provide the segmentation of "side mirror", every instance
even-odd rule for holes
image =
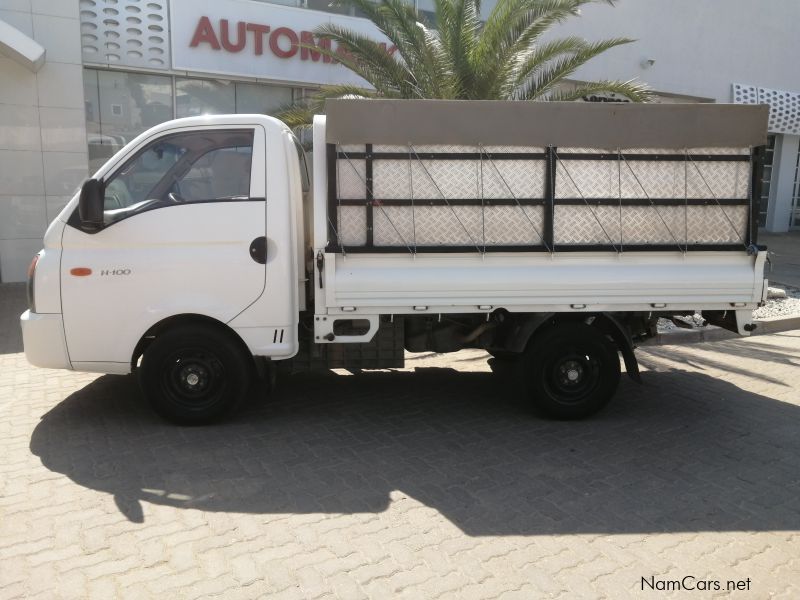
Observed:
[[[102,226],[104,219],[104,186],[102,182],[96,179],[88,179],[83,185],[81,189],[79,201],[78,211],[81,223],[84,226],[91,229],[96,229]]]

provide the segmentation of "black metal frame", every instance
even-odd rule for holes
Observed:
[[[557,153],[557,148],[550,146],[541,153],[480,152],[460,153],[415,152],[415,158],[427,160],[544,160],[544,198],[458,199],[414,199],[414,206],[544,206],[542,244],[506,246],[482,246],[483,252],[539,252],[620,251],[614,244],[554,244],[554,219],[556,206],[582,205],[597,206],[698,206],[710,205],[737,206],[749,205],[747,245],[757,246],[758,213],[764,157],[764,146],[754,147],[750,155],[690,155],[693,162],[751,162],[750,198],[746,199],[624,198],[556,198],[556,161],[583,160],[620,160],[618,153]],[[373,168],[375,160],[409,160],[409,154],[404,152],[373,152],[373,144],[365,144],[365,152],[339,152],[335,144],[326,144],[328,220],[329,241],[325,251],[335,253],[390,253],[407,252],[410,248],[404,245],[374,246],[374,208],[382,206],[411,206],[411,200],[375,198],[373,194]],[[336,228],[339,206],[365,207],[367,225],[365,245],[341,247]],[[338,199],[338,159],[365,160],[366,199]],[[684,162],[684,154],[624,154],[627,162],[649,161]],[[413,250],[418,253],[454,253],[475,252],[476,246],[417,246]],[[731,251],[744,249],[741,244],[691,244],[680,249],[688,251]],[[675,243],[657,244],[625,244],[624,251],[676,250]]]

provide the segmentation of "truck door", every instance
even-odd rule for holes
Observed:
[[[139,339],[150,327],[165,318],[181,314],[200,314],[227,323],[259,298],[264,291],[266,271],[265,252],[266,213],[265,186],[265,133],[262,126],[205,127],[170,129],[139,147],[130,157],[103,176],[105,195],[104,225],[93,232],[82,228],[76,210],[64,232],[61,276],[64,325],[70,359],[76,369],[93,370],[93,363],[117,364],[124,373]]]

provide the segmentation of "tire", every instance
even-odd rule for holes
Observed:
[[[144,353],[139,374],[141,387],[146,398],[152,407],[160,416],[174,423],[186,425],[206,424],[217,421],[228,415],[238,407],[247,395],[253,380],[254,362],[250,355],[232,335],[219,328],[207,325],[182,325],[157,336]]]
[[[620,363],[616,346],[594,327],[581,323],[565,323],[547,329],[533,339],[518,365],[518,379],[526,395],[538,412],[553,419],[572,420],[585,418],[601,410],[613,397],[620,379]]]

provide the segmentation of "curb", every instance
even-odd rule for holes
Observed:
[[[675,345],[699,343],[732,339],[742,337],[735,333],[716,326],[708,326],[701,329],[677,329],[657,334],[656,336],[636,346],[643,347],[654,345]],[[793,317],[777,317],[752,321],[757,327],[750,337],[800,329],[800,316]]]
[[[758,326],[755,331],[754,335],[762,335],[800,329],[800,316],[795,316],[791,317],[776,317],[758,320],[754,321]]]

